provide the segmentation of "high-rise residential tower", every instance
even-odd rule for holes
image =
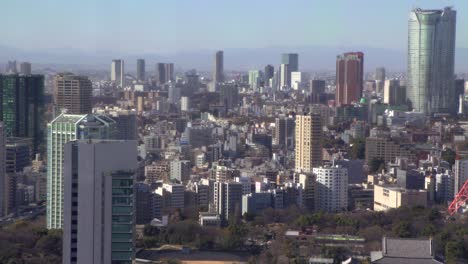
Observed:
[[[137,165],[137,146],[136,141],[90,140],[80,140],[67,143],[64,150],[64,219],[63,242],[63,264],[111,264],[115,263],[124,264],[131,264],[134,257],[135,247],[134,243],[135,199],[134,191],[135,173]]]
[[[456,23],[456,11],[449,7],[447,7],[442,10],[431,10],[415,9],[409,14],[408,29],[408,54],[407,77],[407,97],[414,111],[430,114],[440,112],[456,112],[456,100],[454,88],[454,69],[455,47]]]
[[[359,102],[362,95],[363,85],[363,76],[364,54],[361,52],[349,52],[342,55],[337,56],[336,65],[336,88],[335,97],[336,105],[339,106],[348,105],[354,102]]]
[[[298,172],[303,172],[307,173],[312,172],[313,168],[322,165],[322,122],[320,114],[304,114],[302,115],[296,115],[295,139],[295,170]]]
[[[57,74],[54,78],[54,99],[56,107],[60,111],[65,111],[69,114],[86,114],[92,112],[92,84],[90,80],[85,76],[80,76],[69,73],[63,73]]]
[[[125,86],[124,61],[119,59],[115,59],[117,60],[113,60],[111,66],[111,81],[113,81],[119,86],[123,88]]]
[[[223,51],[218,51],[215,53],[214,64],[213,82],[215,86],[219,83],[224,82],[224,55]]]
[[[136,76],[137,80],[142,81],[146,80],[145,79],[145,60],[143,59],[137,59],[137,72]]]
[[[71,140],[82,139],[113,139],[115,136],[115,121],[105,116],[88,114],[86,115],[79,115],[61,114],[48,124],[47,133],[47,157],[48,155],[47,171],[47,228],[52,229],[58,229],[62,228],[63,222],[63,203],[64,193],[63,186],[64,182],[63,165],[64,156],[63,151],[64,145]]]
[[[43,141],[45,127],[44,116],[45,112],[44,101],[44,75],[23,75],[13,74],[11,75],[0,75],[0,119],[4,124],[4,131],[7,137],[27,137],[33,139],[34,151],[37,152],[40,145]]]

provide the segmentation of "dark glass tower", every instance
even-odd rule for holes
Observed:
[[[33,139],[33,148],[34,152],[38,152],[40,144],[43,142],[45,128],[44,117],[44,76],[40,75],[21,75],[14,74],[10,75],[0,75],[0,121],[4,121],[5,133],[7,137],[24,137]]]

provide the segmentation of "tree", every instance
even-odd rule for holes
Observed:
[[[373,158],[370,162],[370,164],[369,164],[371,172],[377,172],[385,168],[385,161],[383,159],[379,158]]]
[[[446,244],[445,252],[446,262],[448,264],[453,264],[457,263],[457,259],[463,256],[463,243],[460,241],[451,241]]]
[[[365,141],[361,139],[356,139],[358,140],[353,140],[352,143],[350,154],[353,159],[364,159],[365,157]]]
[[[411,232],[411,226],[409,222],[405,221],[402,221],[393,227],[393,230],[392,230],[395,235],[401,238],[407,238],[411,237],[412,233]]]

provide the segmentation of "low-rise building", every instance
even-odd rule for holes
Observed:
[[[389,209],[398,208],[402,206],[412,207],[417,206],[427,206],[428,194],[427,190],[409,190],[394,186],[388,186],[374,185],[374,211],[385,211]]]

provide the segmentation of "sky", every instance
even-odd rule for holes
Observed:
[[[76,0],[16,0],[3,2],[0,23],[1,30],[0,45],[27,50],[65,50],[74,49],[82,51],[110,51],[128,54],[143,53],[167,53],[196,50],[210,50],[232,48],[290,47],[311,46],[364,46],[405,50],[407,43],[407,20],[409,11],[414,7],[429,8],[441,8],[445,6],[454,6],[457,11],[457,47],[468,47],[468,34],[461,25],[468,25],[468,1],[463,0],[257,0]]]

